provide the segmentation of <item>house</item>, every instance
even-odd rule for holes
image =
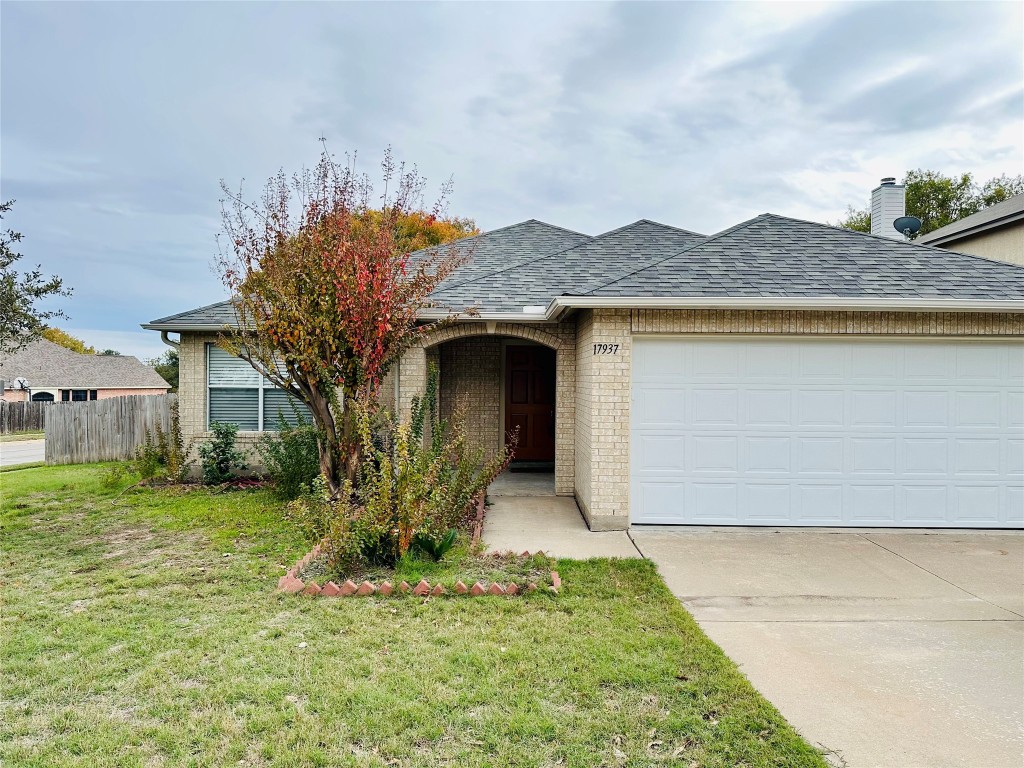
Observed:
[[[164,394],[169,391],[168,383],[153,369],[132,356],[83,354],[78,353],[45,339],[39,338],[0,361],[0,379],[2,383],[2,399],[9,401],[83,401],[130,395],[147,395]]]
[[[1024,194],[1020,194],[917,238],[916,242],[1024,266]]]
[[[497,447],[518,428],[517,469],[552,470],[554,493],[575,497],[592,530],[622,529],[631,524],[1024,528],[1024,267],[766,213],[710,236],[644,220],[593,237],[531,219],[463,241],[473,259],[434,292],[438,304],[454,308],[476,307],[476,314],[432,333],[402,357],[389,374],[385,395],[404,415],[424,388],[430,363],[440,371],[440,407],[444,414],[463,403],[471,436],[481,445]],[[215,345],[218,331],[234,319],[226,302],[156,320],[142,327],[180,334],[180,398],[183,429],[201,435],[212,420],[231,419],[247,430],[265,429],[281,395]],[[440,308],[422,312],[425,321],[448,313]]]

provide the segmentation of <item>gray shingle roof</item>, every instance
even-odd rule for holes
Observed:
[[[457,272],[433,294],[433,298],[439,303],[455,310],[478,304],[484,312],[522,312],[525,305],[546,306],[553,297],[565,293],[582,293],[702,241],[703,235],[646,220],[640,221],[586,240],[578,245],[504,267],[498,270],[467,277],[463,271]]]
[[[605,297],[865,297],[1024,300],[1024,267],[1004,264],[956,252],[908,243],[765,213],[711,237],[679,253],[581,293]]]
[[[557,296],[684,298],[689,297],[848,298],[1024,300],[1024,267],[990,261],[983,258],[766,213],[709,237],[644,219],[593,238],[532,220],[458,242],[472,248],[472,260],[439,286],[433,297],[439,305],[457,310],[477,305],[482,313],[521,314],[526,306],[544,306]],[[143,327],[172,330],[219,329],[235,320],[232,308],[227,301],[156,320]]]
[[[1024,219],[1024,194],[1020,194],[985,208],[978,212],[921,236],[917,238],[916,243],[956,242],[956,240]]]
[[[158,388],[169,389],[169,385],[153,368],[130,356],[111,356],[77,353],[45,339],[37,339],[21,350],[5,357],[0,363],[0,377],[9,387],[11,382],[20,377],[27,379],[31,388],[105,389],[110,388]]]

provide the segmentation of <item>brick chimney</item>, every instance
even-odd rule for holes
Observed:
[[[905,186],[897,185],[893,176],[881,179],[880,186],[872,191],[871,200],[871,234],[902,241],[905,237],[893,227],[893,222],[898,218],[905,215]]]

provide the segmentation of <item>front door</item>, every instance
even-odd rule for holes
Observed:
[[[518,442],[513,461],[522,462],[553,463],[555,458],[555,352],[544,346],[510,345],[506,347],[505,404],[505,431],[507,435],[518,429]]]

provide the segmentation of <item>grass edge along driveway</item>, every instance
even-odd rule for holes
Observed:
[[[559,561],[565,591],[517,598],[367,599],[312,599],[274,594],[275,578],[308,547],[266,491],[211,492],[137,488],[112,501],[121,488],[102,485],[103,465],[31,469],[7,474],[0,480],[3,576],[0,761],[8,766],[242,765],[247,766],[824,766],[821,756],[797,735],[696,625],[647,561]]]

